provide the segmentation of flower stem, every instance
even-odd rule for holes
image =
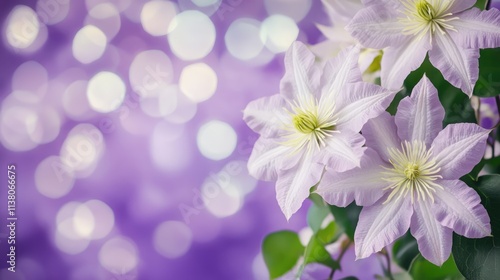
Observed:
[[[353,242],[349,239],[347,239],[343,241],[341,245],[341,251],[336,261],[340,264],[341,260],[348,249],[352,243]],[[332,269],[329,275],[328,280],[332,280],[336,269]]]

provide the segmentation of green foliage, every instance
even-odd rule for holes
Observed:
[[[263,240],[262,251],[265,263],[268,269],[271,279],[274,279],[283,275],[294,267],[301,256],[303,255],[304,247],[301,243],[297,233],[290,231],[278,231],[280,232],[271,233]]]
[[[306,248],[304,255],[304,265],[312,263],[318,263],[323,264],[333,269],[337,269],[340,267],[338,262],[334,261],[329,253],[325,248],[323,243],[319,240],[319,238],[315,235],[311,237],[311,238]]]
[[[334,217],[337,223],[351,240],[354,240],[354,234],[357,223],[359,218],[359,214],[361,210],[360,206],[355,205],[355,203],[351,203],[350,205],[344,208],[339,207],[335,206],[330,206],[330,210]]]
[[[478,0],[475,5],[475,7],[480,8],[478,9],[484,10],[486,7],[488,3],[489,2],[492,0]]]
[[[433,264],[428,261],[419,255],[413,262],[410,268],[409,273],[414,279],[437,280],[460,280],[465,279],[460,273],[458,269],[452,256],[440,267]]]
[[[480,67],[478,80],[474,89],[474,95],[481,97],[491,97],[495,96],[500,95],[500,73],[498,70],[498,58],[500,55],[500,47],[495,49],[487,49],[481,50],[480,54],[479,63]]]
[[[402,268],[408,271],[413,261],[417,256],[419,252],[416,240],[411,235],[409,231],[406,234],[395,242],[393,246],[393,258],[396,263]]]
[[[313,203],[309,209],[307,215],[307,221],[309,226],[313,231],[314,233],[318,232],[321,228],[322,223],[326,216],[330,213],[328,208],[324,205],[319,205],[315,203]]]
[[[468,182],[470,186],[476,189],[481,197],[482,203],[485,207],[491,219],[492,237],[487,237],[479,239],[469,239],[455,234],[453,242],[453,255],[459,270],[466,278],[471,280],[488,279],[498,279],[500,272],[500,236],[500,216],[497,214],[500,213],[500,175],[488,175],[479,177],[477,181]]]

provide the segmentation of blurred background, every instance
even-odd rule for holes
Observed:
[[[315,25],[329,25],[329,18],[320,0],[190,0],[168,1],[126,0],[3,0],[0,4],[1,31],[0,60],[0,174],[0,221],[7,221],[7,165],[16,164],[16,216],[16,273],[8,272],[6,261],[8,228],[0,226],[0,279],[65,279],[76,280],[99,279],[268,279],[268,274],[260,252],[263,237],[272,231],[290,229],[307,236],[306,212],[309,202],[287,223],[275,200],[274,183],[260,182],[248,175],[246,163],[257,136],[242,122],[242,111],[250,100],[278,93],[282,75],[284,52],[295,39],[314,45],[326,39]],[[335,278],[355,274],[361,279],[370,279],[382,270],[377,256],[354,263],[354,254],[350,250],[345,257],[343,269]],[[311,265],[303,279],[327,278],[329,270]]]

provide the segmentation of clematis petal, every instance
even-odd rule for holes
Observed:
[[[474,8],[463,12],[458,15],[458,19],[451,22],[457,31],[458,32],[451,32],[450,35],[453,39],[458,44],[463,48],[471,48],[475,49],[480,48],[493,48],[500,47],[500,11],[494,8],[486,11],[482,11],[476,8]]]
[[[342,1],[334,0],[321,0],[322,4],[327,10],[329,16],[333,23],[339,18],[347,19],[351,19],[356,13],[364,7],[361,0]]]
[[[382,179],[383,175],[381,173],[385,171],[383,167],[384,163],[373,149],[367,149],[361,160],[360,167],[340,173],[327,169],[320,182],[316,191],[327,203],[341,207],[345,207],[355,200],[357,205],[368,206],[373,204],[383,196],[384,192],[382,189],[388,186],[388,182]]]
[[[456,87],[461,89],[465,93],[471,96],[473,91],[474,86],[478,78],[479,68],[478,63],[479,53],[479,49],[464,49],[458,46],[447,33],[443,34],[436,32],[433,38],[433,47],[429,52],[429,57],[430,61],[436,68],[440,70],[446,80]]]
[[[338,117],[337,126],[338,130],[349,129],[355,131],[360,131],[364,124],[370,119],[379,116],[388,107],[396,92],[395,91],[391,91],[376,85],[362,82],[350,84],[343,89],[342,94],[337,103],[337,112],[336,116]]]
[[[359,166],[362,157],[366,148],[362,147],[365,142],[365,138],[358,133],[357,133],[347,129],[335,134],[327,140],[326,145],[315,157],[315,161],[323,164],[335,171],[342,172]]]
[[[320,106],[329,106],[338,102],[338,99],[342,97],[344,93],[343,90],[347,84],[353,83],[361,81],[362,77],[358,64],[360,50],[360,46],[353,46],[341,51],[335,58],[328,60],[324,67],[321,79],[322,89]]]
[[[383,112],[379,117],[371,119],[365,124],[362,130],[362,133],[366,140],[367,147],[374,149],[380,156],[385,162],[388,162],[390,155],[388,151],[389,148],[394,148],[399,149],[401,144],[399,138],[397,134],[397,128],[393,116],[386,112]]]
[[[292,153],[292,148],[280,144],[274,139],[261,137],[256,141],[248,162],[248,170],[251,175],[259,179],[269,181],[275,181],[278,176],[278,172],[282,161],[286,160],[288,156]]]
[[[451,3],[450,7],[444,12],[446,13],[453,13],[453,14],[461,12],[470,8],[473,7],[477,0],[456,0],[454,1],[450,1]]]
[[[359,219],[354,238],[355,242],[355,250],[357,259],[365,258],[378,251],[390,244],[405,233],[408,229],[413,211],[410,200],[406,199],[394,199],[386,204],[382,204],[386,197],[386,195],[374,205],[363,208],[360,214]]]
[[[295,41],[287,51],[285,55],[285,74],[280,83],[280,92],[290,101],[296,100],[301,104],[310,101],[318,86],[320,74],[319,69],[315,62],[315,56],[302,42]]]
[[[430,47],[430,40],[426,37],[410,37],[410,36],[399,45],[387,48],[384,52],[381,63],[381,80],[382,86],[389,89],[400,90],[406,77],[413,71],[417,69],[423,62]]]
[[[306,155],[299,162],[294,168],[280,172],[276,185],[276,194],[278,203],[287,220],[300,208],[303,202],[309,195],[311,187],[318,183],[325,167],[312,161],[311,157]]]
[[[435,194],[436,202],[432,207],[438,221],[443,225],[451,229],[461,235],[471,238],[481,238],[491,234],[490,219],[486,210],[481,203],[481,200],[476,191],[469,187],[463,182],[459,180],[442,180],[435,182],[445,189],[437,189]]]
[[[414,204],[414,209],[415,211],[411,220],[410,231],[417,241],[419,250],[422,256],[434,264],[440,266],[447,260],[451,253],[452,237],[452,230],[441,225],[436,219],[431,209],[430,200],[420,201]]]
[[[396,10],[397,9],[402,6],[400,0],[363,0],[361,1],[367,8],[367,6],[376,5],[383,5],[387,7],[390,7]]]
[[[482,128],[476,124],[466,123],[450,124],[438,134],[431,146],[435,155],[436,164],[441,168],[440,175],[445,179],[457,179],[471,171],[474,166],[480,161],[484,154],[486,146],[486,140],[490,131]]]
[[[281,95],[277,94],[269,97],[264,97],[253,101],[248,104],[243,113],[243,119],[251,129],[265,137],[273,137],[280,133],[283,122],[282,110],[286,105],[285,99]]]
[[[410,141],[418,140],[423,141],[429,147],[434,139],[442,129],[442,124],[445,114],[444,109],[439,100],[437,90],[425,75],[414,88],[410,97],[405,97],[400,103],[395,118],[395,122],[398,128],[398,134],[400,139]]]
[[[394,9],[388,9],[385,5],[379,4],[377,5],[371,5],[360,11],[356,14],[350,23],[346,26],[346,30],[365,47],[377,49],[381,49],[390,46],[396,46],[401,44],[406,38],[402,33],[403,26],[398,22],[398,16]]]

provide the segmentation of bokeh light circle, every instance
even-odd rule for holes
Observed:
[[[262,41],[271,52],[278,53],[285,52],[297,38],[299,33],[299,29],[295,23],[291,18],[281,15],[277,14],[269,17],[265,19],[262,23],[260,33],[260,37]]]
[[[217,75],[211,67],[204,63],[197,63],[186,66],[182,71],[179,80],[179,87],[182,92],[190,99],[195,102],[201,102],[206,100],[210,98],[216,91],[218,82]]]
[[[260,22],[254,19],[240,18],[231,23],[225,35],[225,42],[227,49],[231,55],[241,60],[248,60],[256,58],[260,54],[264,47],[264,45],[260,37]]]
[[[231,155],[234,150],[236,146],[237,140],[237,135],[233,128],[228,124],[224,122],[214,120],[204,124],[199,130],[197,136],[197,144],[198,148],[202,155],[209,159],[216,160],[220,160],[226,158]]]
[[[154,232],[153,239],[153,244],[157,252],[161,255],[167,258],[172,259],[178,258],[184,255],[189,249],[191,245],[192,241],[192,233],[190,229],[186,224],[179,221],[166,221],[157,226]]]
[[[125,274],[135,269],[139,261],[137,249],[135,245],[132,241],[127,239],[123,237],[116,237],[112,239],[107,241],[100,249],[98,258],[101,266],[112,273],[119,274]]]
[[[150,1],[144,4],[140,16],[141,23],[144,30],[148,33],[153,36],[161,36],[169,34],[169,26],[172,21],[177,14],[178,10],[177,6],[174,2],[166,1],[157,1]]]
[[[38,192],[47,197],[56,199],[64,196],[70,192],[74,184],[74,176],[73,171],[67,163],[57,156],[50,156],[39,163],[35,171],[35,185]]]
[[[97,60],[102,56],[106,48],[108,39],[104,33],[100,29],[95,26],[91,25],[86,25],[81,29],[77,32],[73,40],[72,51],[74,57],[80,62],[84,64],[88,64]]]
[[[26,49],[30,47],[35,41],[39,35],[41,27],[38,16],[33,9],[27,6],[23,5],[18,5],[13,8],[9,14],[6,19],[6,23],[5,38],[8,44],[15,49]]]
[[[177,14],[169,25],[169,34],[167,35],[170,48],[175,55],[181,59],[187,61],[200,59],[209,54],[212,50],[215,42],[216,32],[214,25],[208,16],[201,12],[193,10],[189,10]]]
[[[126,88],[124,83],[119,76],[111,72],[104,71],[98,73],[90,79],[87,89],[87,97],[90,105],[95,111],[103,113],[108,113],[113,111],[120,107],[125,98]]]

